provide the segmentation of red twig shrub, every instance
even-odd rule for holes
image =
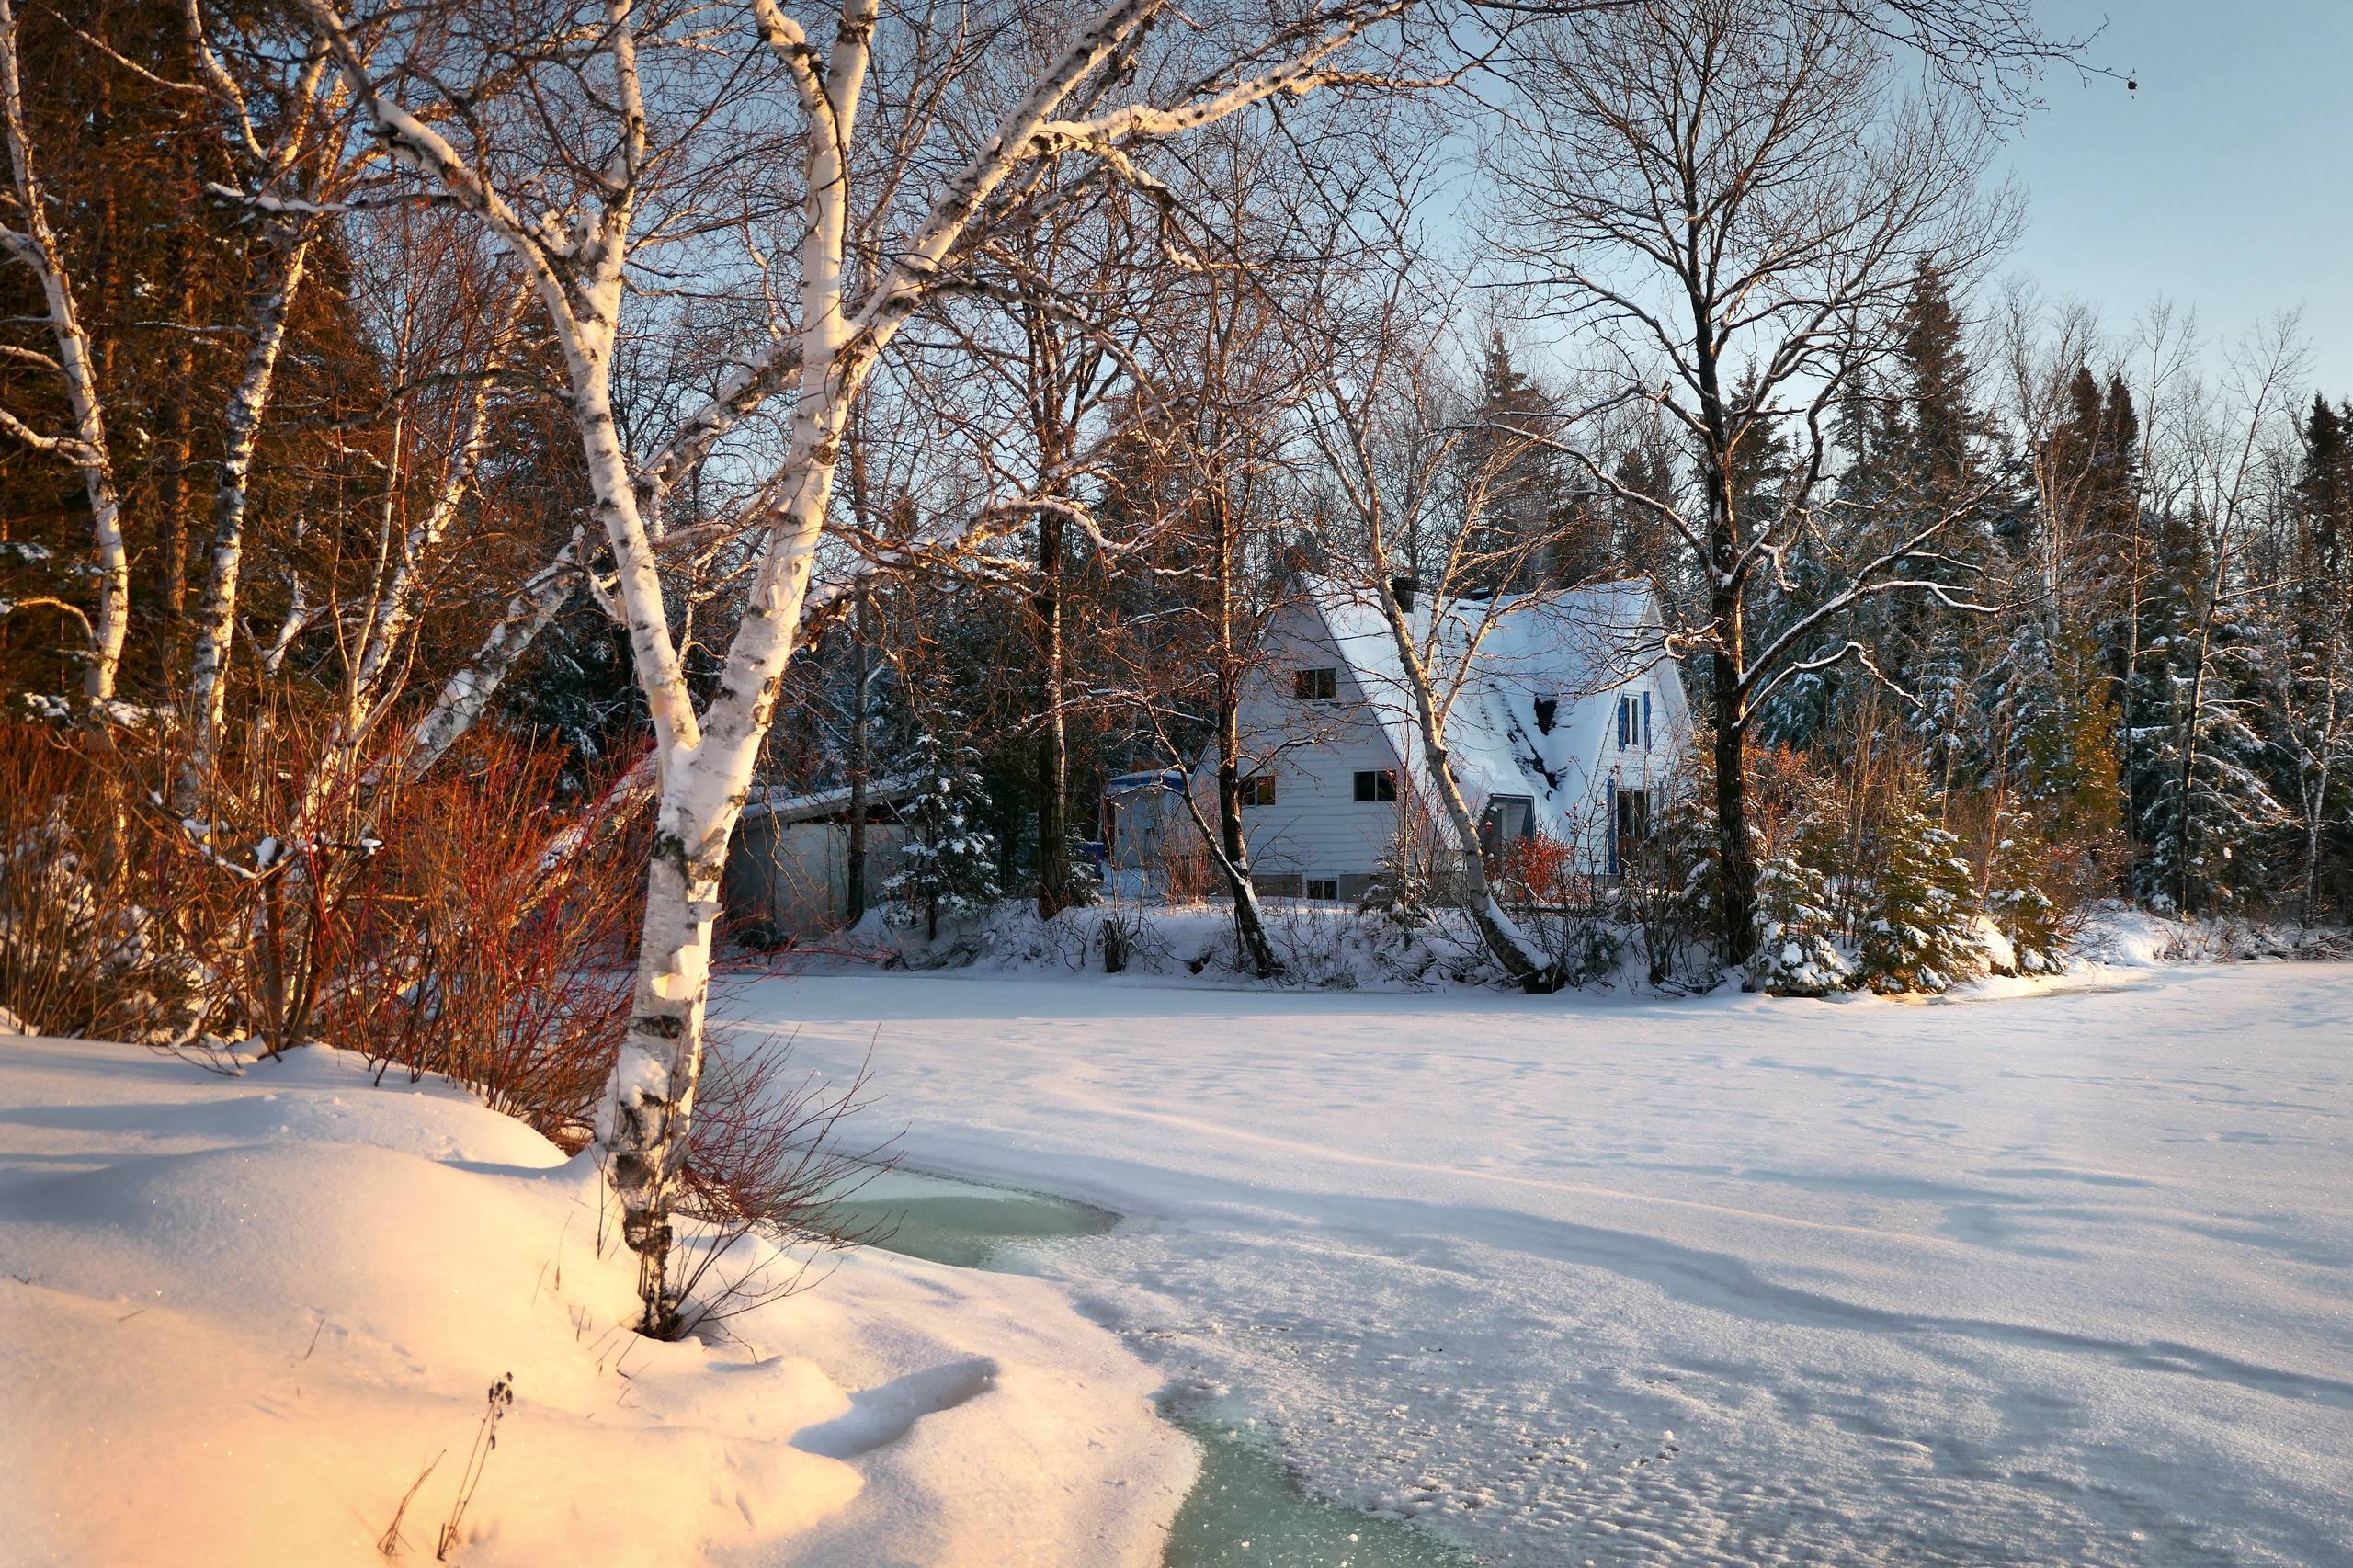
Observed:
[[[1569,903],[1581,890],[1574,870],[1574,855],[1570,846],[1550,834],[1541,831],[1502,846],[1495,868],[1508,899],[1543,904]]]
[[[21,723],[0,723],[0,1005],[33,1029],[177,1046],[244,1039],[271,1052],[316,1039],[464,1084],[572,1147],[584,1142],[625,1021],[643,864],[642,835],[562,807],[556,751],[486,731],[426,780],[407,784],[363,767],[337,789],[310,789],[324,726],[292,714],[257,714],[208,779],[201,819],[181,820],[163,807],[176,760],[161,743]]]
[[[347,903],[351,962],[318,1014],[319,1034],[416,1074],[437,1074],[478,1089],[494,1108],[522,1118],[571,1149],[584,1144],[623,1030],[633,983],[629,949],[642,905],[642,847],[636,832],[609,833],[558,810],[558,755],[496,736],[483,738],[463,764],[407,789],[363,887]]]

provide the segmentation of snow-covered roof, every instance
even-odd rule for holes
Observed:
[[[1106,798],[1116,798],[1134,793],[1154,790],[1182,794],[1187,787],[1187,775],[1181,767],[1164,767],[1157,768],[1126,773],[1106,779],[1102,792]]]
[[[1654,721],[1662,747],[1679,743],[1683,716],[1681,687],[1664,642],[1664,617],[1654,591],[1646,582],[1631,581],[1448,602],[1438,622],[1426,597],[1406,616],[1416,644],[1427,652],[1442,702],[1452,693],[1444,742],[1458,781],[1472,804],[1495,796],[1525,796],[1533,802],[1539,826],[1562,836],[1590,806],[1615,758],[1615,695],[1631,685],[1644,684],[1665,699]],[[1423,788],[1428,777],[1413,700],[1378,590],[1313,577],[1304,585],[1331,640]],[[1540,700],[1554,704],[1550,730],[1537,722]]]
[[[790,821],[813,821],[848,810],[851,797],[851,786],[845,785],[813,792],[791,793],[773,785],[754,785],[741,816],[745,820],[776,817]],[[867,785],[868,799],[874,803],[896,803],[911,799],[919,791],[922,781],[918,774],[907,773],[870,779]]]

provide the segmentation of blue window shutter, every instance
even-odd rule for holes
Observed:
[[[1621,694],[1617,706],[1618,735],[1618,745],[1620,750],[1627,749],[1630,744],[1631,716],[1627,699]]]
[[[1651,749],[1653,744],[1652,697],[1646,690],[1642,696],[1642,744],[1644,750]]]
[[[1618,785],[1614,778],[1607,781],[1607,807],[1605,820],[1606,867],[1608,875],[1616,876],[1619,872],[1619,852],[1617,824],[1617,807]]]

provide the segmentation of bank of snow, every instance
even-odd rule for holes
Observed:
[[[634,1269],[599,1233],[597,1174],[521,1125],[446,1088],[371,1084],[358,1058],[313,1049],[226,1078],[122,1045],[0,1037],[0,1508],[7,1562],[369,1564],[398,1512],[403,1557],[430,1562],[496,1379],[515,1390],[450,1557],[464,1563],[1151,1563],[1192,1473],[1192,1451],[1152,1410],[1157,1378],[1040,1281],[858,1253],[821,1287],[735,1320],[728,1343],[652,1344],[627,1331]]]

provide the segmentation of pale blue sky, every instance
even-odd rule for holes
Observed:
[[[2158,293],[2196,310],[2210,342],[2231,340],[2279,308],[2302,305],[2314,382],[2336,397],[2353,396],[2353,0],[2037,0],[2052,28],[2079,33],[2108,22],[2092,52],[2097,63],[2138,74],[2139,91],[2128,97],[2122,83],[2056,74],[2042,85],[2046,107],[2014,135],[2006,160],[2030,191],[2025,232],[2008,267],[2033,275],[2051,291],[2094,302],[2113,330],[2126,330],[2138,309]]]

